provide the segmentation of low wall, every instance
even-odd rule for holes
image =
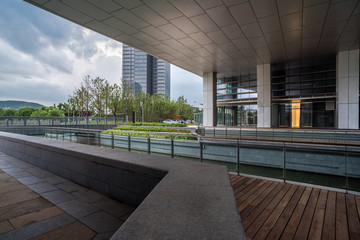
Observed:
[[[42,168],[131,205],[138,206],[136,210],[115,234],[112,239],[246,239],[238,212],[227,170],[225,167],[221,166],[135,153],[124,152],[84,145],[15,134],[0,132],[0,151]]]

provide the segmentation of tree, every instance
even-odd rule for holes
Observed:
[[[15,116],[16,110],[17,109],[3,109],[1,115],[2,116]]]
[[[104,95],[105,83],[105,79],[102,79],[98,77],[96,78],[91,80],[91,85],[90,89],[92,98],[91,105],[92,108],[97,114],[100,119],[104,109]]]
[[[116,114],[120,112],[121,106],[121,88],[119,85],[115,84],[114,85],[110,87],[109,100],[109,108],[111,112],[114,116],[116,119]]]
[[[27,107],[29,106],[25,107],[22,107],[18,109],[15,113],[15,116],[30,116],[34,111],[35,113],[36,109],[31,107]]]

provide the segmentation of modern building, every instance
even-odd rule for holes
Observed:
[[[332,1],[328,0],[220,0],[153,0],[135,1],[118,0],[114,1],[26,0],[33,4],[107,36],[141,50],[203,77],[204,125],[250,126],[265,128],[275,127],[359,129],[359,59],[360,37],[360,5],[359,0]]]
[[[123,49],[122,79],[129,84],[133,85],[135,93],[142,91],[150,94],[151,95],[159,93],[159,94],[163,94],[170,98],[170,64],[162,60],[136,49],[124,44]]]

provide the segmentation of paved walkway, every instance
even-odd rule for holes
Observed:
[[[245,232],[247,237],[254,240],[259,239],[324,239],[328,240],[333,239],[343,240],[350,239],[360,239],[360,196],[358,196],[320,189],[289,184],[240,176],[232,175],[230,176],[238,206],[238,210],[242,219]]]
[[[0,152],[0,240],[6,239],[95,239],[102,240],[109,239],[135,209],[132,207],[111,199],[104,195],[83,187],[70,181],[34,166],[4,154]]]

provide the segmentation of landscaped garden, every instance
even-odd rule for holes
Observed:
[[[197,140],[197,134],[193,133],[188,129],[184,129],[186,126],[186,124],[182,124],[174,123],[176,124],[160,123],[144,123],[138,122],[140,123],[133,123],[128,126],[114,127],[113,129],[109,129],[101,133],[108,134],[112,134],[117,135],[145,137],[158,138],[180,139],[189,140]]]

